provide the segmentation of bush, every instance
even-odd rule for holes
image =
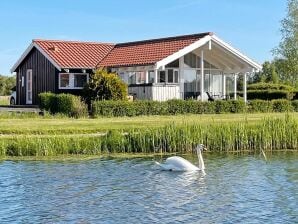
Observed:
[[[205,102],[190,100],[170,100],[165,102],[151,101],[135,101],[131,102],[127,101],[94,101],[92,105],[92,115],[95,117],[99,116],[110,117],[128,116],[157,115],[166,115],[189,114],[197,114],[232,113],[238,113],[246,111],[246,104],[242,101],[225,101]]]
[[[88,104],[95,100],[127,100],[128,90],[127,86],[116,73],[110,73],[105,70],[99,69],[95,72],[95,73],[90,75],[90,79],[89,81],[84,88],[83,93],[85,99]]]
[[[295,100],[291,102],[292,104],[293,110],[296,112],[298,112],[298,100]]]
[[[293,97],[293,92],[289,92],[284,90],[248,90],[247,93],[247,98],[250,100],[258,99],[265,100],[282,99],[286,99],[291,100]]]
[[[272,90],[284,91],[293,92],[295,90],[292,86],[280,84],[266,83],[259,82],[261,83],[257,83],[248,85],[247,89],[250,90],[265,90],[270,91],[268,90],[274,91]]]
[[[298,100],[298,90],[294,90],[296,91],[293,91],[293,100]]]
[[[230,112],[233,113],[243,113],[247,111],[247,107],[244,101],[240,100],[231,100],[233,101],[228,101],[230,105]]]
[[[272,107],[274,112],[289,112],[293,111],[293,107],[292,106],[291,101],[285,100],[273,100],[272,103]]]
[[[58,114],[58,113],[67,115],[71,117],[75,117],[75,118],[87,116],[88,114],[87,105],[83,102],[82,102],[80,97],[69,94],[57,94],[46,92],[48,93],[43,93],[39,94],[39,99],[40,105],[39,105],[42,110],[44,110],[48,111],[52,114]]]
[[[51,113],[55,113],[57,111],[56,104],[56,94],[49,92],[39,93],[39,106],[41,110],[45,110],[51,112]]]
[[[248,106],[248,111],[251,112],[260,112],[264,113],[271,112],[273,111],[272,106],[272,105],[271,101],[257,100],[251,100],[253,101],[249,101]]]

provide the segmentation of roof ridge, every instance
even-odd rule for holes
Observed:
[[[199,37],[201,38],[208,35],[212,36],[215,33],[211,32],[205,32],[203,33],[199,33],[183,35],[175,36],[164,37],[160,38],[148,39],[136,41],[125,42],[119,43],[116,44],[115,47],[119,46],[123,46],[128,45],[128,46],[134,44],[138,44],[154,42],[163,41],[174,39],[181,39],[195,37]]]
[[[54,42],[65,43],[82,44],[94,44],[115,45],[115,43],[100,42],[92,41],[82,41],[66,40],[61,40],[45,39],[33,39],[32,42],[51,42],[56,43]]]

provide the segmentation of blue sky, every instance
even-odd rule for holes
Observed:
[[[9,70],[29,45],[32,39],[40,38],[47,39],[59,39],[108,42],[121,42],[154,38],[211,31],[250,57],[261,63],[272,58],[271,50],[278,45],[280,38],[280,20],[286,15],[286,0],[172,0],[122,0],[110,0],[106,1],[100,0],[0,0],[0,74],[10,74]]]

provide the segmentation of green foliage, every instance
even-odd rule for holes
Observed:
[[[294,86],[298,84],[298,25],[297,27],[298,21],[298,0],[288,0],[288,4],[287,13],[286,17],[282,20],[281,25],[281,29],[282,39],[278,47],[274,52],[278,59],[276,59],[276,66],[281,79],[286,82]]]
[[[41,110],[45,110],[54,113],[56,113],[57,109],[56,100],[56,94],[49,92],[39,93],[39,106]]]
[[[248,90],[247,93],[247,98],[250,100],[260,99],[265,100],[283,99],[287,99],[289,100],[293,99],[294,94],[292,93],[294,92],[290,92],[282,90]]]
[[[272,102],[271,101],[257,100],[251,100],[250,102],[249,100],[248,111],[251,113],[256,112],[260,112],[264,113],[271,112],[273,111],[272,104]]]
[[[88,115],[87,107],[85,103],[81,101],[80,97],[69,94],[55,94],[47,92],[48,93],[43,93],[39,94],[39,99],[40,105],[39,105],[42,110],[44,110],[48,111],[53,114],[57,114],[59,113],[67,115],[71,117],[75,117],[76,118],[80,117],[84,117]]]
[[[292,103],[293,110],[296,112],[298,112],[298,100],[293,100]]]
[[[268,83],[261,82],[259,83],[249,84],[247,87],[248,90],[280,90],[289,91],[293,91],[296,89],[291,86],[282,84],[278,84]]]
[[[110,130],[106,133],[100,136],[84,135],[77,136],[59,135],[44,136],[36,135],[31,136],[23,135],[14,136],[10,135],[1,137],[0,148],[0,156],[46,156],[69,155],[100,155],[104,153],[153,153],[157,152],[180,153],[191,152],[194,145],[201,143],[205,145],[212,151],[238,152],[245,151],[259,152],[260,149],[267,150],[279,150],[298,149],[298,125],[297,121],[291,117],[287,116],[281,119],[267,118],[258,123],[254,123],[246,122],[201,124],[191,123],[181,125],[177,124],[173,124],[155,128],[146,128],[140,129],[132,128],[126,131],[118,130]]]
[[[83,91],[84,97],[88,103],[89,103],[94,100],[125,100],[127,99],[128,91],[127,86],[120,78],[116,73],[109,73],[105,70],[100,69],[95,72],[95,73],[90,75],[90,78]]]
[[[92,112],[93,116],[116,117],[126,116],[133,117],[131,116],[152,115],[166,115],[189,114],[201,114],[230,113],[242,113],[246,111],[246,104],[242,101],[226,101],[204,102],[192,100],[170,100],[165,102],[149,101],[135,101],[131,102],[127,101],[93,101]]]
[[[93,117],[121,117],[125,116],[130,117],[137,116],[160,115],[168,115],[191,114],[213,114],[236,113],[243,113],[248,112],[252,113],[287,112],[291,112],[297,110],[297,101],[292,101],[281,99],[279,100],[274,100],[270,101],[266,100],[251,100],[247,106],[243,101],[229,100],[231,101],[224,101],[204,102],[192,100],[182,101],[184,100],[172,100],[164,102],[150,101],[135,101],[131,102],[127,101],[97,101],[93,102],[92,113]]]
[[[16,77],[14,76],[4,76],[0,75],[0,96],[5,96],[10,95],[12,91],[11,90],[16,84]]]
[[[293,91],[293,100],[298,100],[298,90],[294,90],[296,91]]]
[[[279,78],[277,73],[276,68],[274,63],[271,63],[267,61],[265,62],[264,62],[262,67],[263,67],[262,71],[255,74],[254,77],[253,82],[262,82],[273,83],[277,83],[279,82]]]
[[[274,112],[291,112],[293,111],[293,107],[291,103],[291,101],[285,100],[273,100],[272,103],[272,107]]]
[[[257,83],[248,85],[248,89],[247,96],[249,100],[258,99],[266,100],[281,99],[285,99],[292,100],[295,94],[294,92],[295,90],[296,89],[291,86],[282,84],[266,83]]]

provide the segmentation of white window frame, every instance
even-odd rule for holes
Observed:
[[[179,84],[179,80],[180,76],[179,69],[177,68],[166,68],[165,70],[161,70],[165,72],[165,82],[160,82],[160,73],[158,73],[158,83],[173,84]],[[168,72],[169,70],[173,70],[173,82],[169,82],[168,79]],[[175,82],[175,71],[178,72],[178,78],[177,82]]]
[[[89,74],[87,73],[59,73],[59,78],[58,76],[59,82],[59,89],[82,89],[85,87],[74,87],[74,76],[77,75],[86,75],[87,77],[87,84],[89,81]],[[67,74],[69,75],[69,86],[67,87],[61,87],[61,75],[64,75]]]

